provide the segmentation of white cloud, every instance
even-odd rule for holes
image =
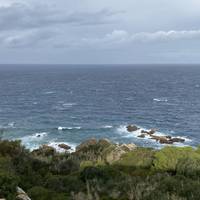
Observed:
[[[143,32],[131,34],[124,30],[114,30],[111,34],[107,34],[103,37],[99,38],[86,38],[82,39],[82,45],[95,45],[93,46],[100,45],[101,47],[105,46],[106,47],[112,45],[120,45],[136,43],[150,43],[155,42],[153,43],[166,42],[182,40],[192,40],[199,39],[200,37],[200,30],[174,31],[176,30],[165,31],[147,32]]]

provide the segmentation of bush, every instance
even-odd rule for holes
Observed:
[[[155,153],[155,158],[153,163],[156,170],[167,171],[175,172],[177,167],[178,162],[182,159],[190,157],[197,155],[197,154],[193,148],[189,147],[184,147],[180,148],[174,147],[166,147],[160,150]]]
[[[52,191],[42,187],[35,187],[31,188],[28,192],[28,196],[29,195],[31,199],[38,200],[67,200],[69,199],[67,194],[63,193],[56,193]]]
[[[137,148],[137,149],[131,152],[124,154],[120,160],[116,162],[116,164],[126,166],[130,166],[138,168],[150,168],[152,165],[155,152],[151,149],[145,148]]]
[[[19,155],[23,152],[25,151],[24,147],[21,146],[21,142],[19,141],[12,141],[2,140],[4,141],[0,141],[0,155],[5,156],[15,157]]]
[[[197,180],[200,176],[200,157],[187,157],[189,158],[185,158],[180,160],[179,161],[177,165],[177,173],[181,174],[188,177],[196,179],[194,178],[197,178]]]
[[[11,174],[0,172],[0,198],[6,198],[7,200],[11,200],[15,199],[16,189],[17,186],[19,181],[17,177]]]

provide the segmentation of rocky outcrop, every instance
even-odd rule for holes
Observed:
[[[36,156],[48,156],[46,157],[50,156],[53,156],[55,154],[56,150],[54,148],[47,145],[42,145],[40,148],[32,151],[32,154]]]
[[[109,151],[107,153],[105,158],[108,163],[112,163],[119,160],[123,154],[124,154],[131,151],[135,150],[138,147],[134,144],[124,144],[120,145],[117,145],[113,146],[113,148]]]
[[[170,136],[157,136],[153,135],[152,137],[151,135],[151,139],[155,139],[157,141],[162,144],[172,144],[176,142],[181,143],[185,142],[185,140],[181,138],[174,138]]]
[[[140,135],[137,137],[144,138],[147,136],[151,137],[149,138],[155,140],[161,144],[172,144],[178,142],[176,143],[181,143],[185,142],[185,140],[181,138],[173,137],[169,135],[165,136],[162,136],[156,135],[157,129],[150,129],[149,131],[143,130],[141,130],[141,135]]]
[[[27,194],[25,193],[27,192],[22,191],[24,190],[19,187],[18,186],[16,190],[18,191],[16,191],[17,193],[16,199],[19,200],[31,200]]]
[[[154,135],[152,134],[156,133],[157,129],[152,129],[147,133],[150,135]]]
[[[137,137],[141,138],[145,138],[145,134],[142,134]]]
[[[81,151],[81,150],[90,146],[96,145],[97,144],[97,140],[92,138],[93,139],[86,140],[86,141],[81,143],[81,144],[76,147],[76,151]]]
[[[58,147],[67,151],[68,150],[72,149],[71,148],[69,145],[62,143],[63,144],[59,144]]]
[[[100,139],[98,142],[98,144],[102,146],[103,147],[107,147],[111,145],[112,143],[107,139]]]
[[[137,126],[133,125],[129,125],[126,127],[128,132],[133,132],[138,130],[139,128]]]
[[[90,160],[92,161],[96,160],[111,163],[116,161],[120,159],[123,154],[131,151],[135,150],[136,146],[135,144],[114,144],[107,139],[100,139],[99,141],[95,139],[90,139],[85,142],[81,143],[76,149],[76,152],[73,153],[86,160]]]

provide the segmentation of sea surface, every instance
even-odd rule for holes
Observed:
[[[128,133],[126,129],[126,125],[134,124],[144,129],[158,128],[160,134],[182,137],[186,139],[185,145],[197,146],[200,142],[200,66],[194,65],[82,65],[0,65],[0,133],[2,138],[11,140],[18,139],[27,147],[31,149],[36,148],[42,144],[48,144],[56,147],[60,143],[70,144],[73,148],[81,142],[90,138],[107,138],[114,142],[123,143],[134,143],[138,145],[158,148],[162,147],[162,145],[150,139],[142,139],[137,137],[137,133]]]

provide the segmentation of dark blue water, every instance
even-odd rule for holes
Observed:
[[[9,139],[20,139],[27,147],[32,148],[44,143],[56,144],[60,142],[63,142],[75,145],[86,139],[94,137],[99,138],[105,137],[117,142],[132,142],[144,146],[160,146],[157,143],[148,139],[140,139],[127,132],[125,128],[126,124],[134,124],[147,129],[154,128],[158,128],[160,133],[183,137],[187,138],[186,145],[200,145],[200,66],[189,66],[191,65],[179,66],[175,65],[123,66],[68,66],[6,66],[0,65],[0,125],[2,137]],[[41,136],[37,138],[37,132]]]

